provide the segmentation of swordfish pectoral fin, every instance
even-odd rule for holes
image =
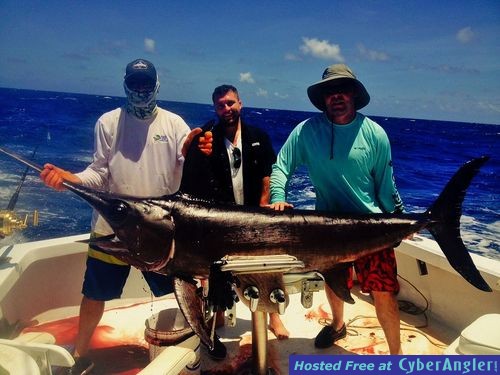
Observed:
[[[212,349],[214,344],[209,334],[209,329],[205,322],[205,318],[202,309],[202,301],[197,292],[197,287],[193,282],[182,279],[178,277],[174,277],[174,292],[180,309],[189,325],[200,339],[200,340],[207,348]]]

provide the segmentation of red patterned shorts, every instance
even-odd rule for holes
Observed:
[[[395,254],[393,248],[388,248],[361,258],[360,258],[353,262],[357,277],[358,280],[361,286],[361,291],[367,293],[374,291],[392,292],[396,295],[399,291],[399,284],[397,278],[397,268]],[[353,287],[353,268],[349,266],[349,276],[347,282],[349,289]]]

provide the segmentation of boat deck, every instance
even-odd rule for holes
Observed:
[[[315,293],[313,307],[306,310],[300,303],[300,294],[290,295],[290,304],[281,319],[291,334],[288,340],[277,340],[273,333],[268,330],[268,365],[273,368],[280,374],[288,374],[288,358],[292,354],[389,354],[382,330],[378,325],[373,306],[370,302],[370,297],[361,293],[354,287],[353,296],[356,301],[354,305],[345,304],[345,314],[348,331],[347,337],[337,342],[332,348],[320,350],[314,348],[314,338],[331,316],[324,292]],[[91,355],[95,363],[94,374],[136,374],[149,363],[149,348],[144,336],[145,320],[164,309],[176,309],[177,305],[173,294],[159,299],[132,299],[118,300],[108,304],[103,317],[94,335],[91,345]],[[237,322],[235,327],[221,327],[217,331],[228,350],[228,357],[222,361],[213,361],[207,356],[205,348],[201,347],[201,374],[230,374],[245,373],[250,364],[248,359],[252,352],[251,335],[252,330],[250,310],[240,302],[237,307]],[[443,326],[431,322],[427,325],[426,317],[421,314],[417,315],[401,312],[401,333],[402,347],[405,354],[442,354],[444,350],[459,334]],[[65,347],[70,351],[76,335],[78,322],[78,305],[49,311],[35,317],[31,322],[23,322],[22,335],[33,335],[40,334],[44,339]]]

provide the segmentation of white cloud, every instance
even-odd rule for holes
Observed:
[[[301,59],[300,57],[295,54],[291,53],[286,53],[284,57],[285,60],[292,61],[300,61]]]
[[[149,38],[145,38],[144,41],[144,45],[145,51],[151,53],[155,53],[155,40]]]
[[[490,110],[497,113],[500,113],[500,105],[496,103],[492,103],[481,101],[480,102],[479,100],[478,105],[480,108]]]
[[[246,72],[244,73],[240,73],[240,77],[239,81],[242,82],[251,83],[251,84],[255,83],[255,81],[250,72]]]
[[[384,52],[367,49],[363,44],[359,44],[358,46],[358,50],[363,58],[365,58],[372,61],[385,61],[389,60],[389,56]]]
[[[274,92],[274,96],[281,99],[286,99],[290,96],[287,94],[281,94],[278,92]]]
[[[330,59],[334,60],[338,62],[344,62],[344,58],[341,53],[339,45],[334,44],[330,44],[328,40],[319,40],[315,38],[310,38],[302,37],[303,43],[300,47],[300,50],[305,54],[309,54],[315,57],[323,59]]]
[[[257,96],[264,97],[268,97],[268,91],[261,88],[260,87],[256,93]]]
[[[472,30],[472,28],[470,27],[465,27],[458,31],[456,37],[459,42],[464,44],[469,42],[474,38],[475,34]]]

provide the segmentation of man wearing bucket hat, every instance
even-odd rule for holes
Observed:
[[[158,107],[156,100],[160,85],[156,69],[152,63],[144,59],[138,59],[129,63],[126,67],[123,85],[127,99],[125,105],[104,114],[99,118],[95,126],[95,149],[93,162],[82,172],[75,174],[61,169],[51,164],[46,164],[40,176],[45,184],[58,190],[63,190],[62,181],[68,181],[113,193],[140,197],[159,196],[175,193],[179,189],[185,153],[189,147],[193,137],[201,132],[200,127],[191,131],[183,119],[178,115]],[[105,302],[120,297],[130,270],[130,265],[89,246],[86,271],[82,289],[83,296],[80,308],[79,328],[75,344],[75,365],[69,370],[69,374],[89,374],[94,366],[93,362],[87,357],[91,338],[103,314]],[[158,297],[173,291],[171,278],[154,272],[143,272],[144,277],[154,295]],[[94,211],[92,221],[92,236],[112,235],[113,231],[101,216]]]
[[[310,100],[322,113],[300,123],[291,133],[279,153],[271,175],[271,209],[283,210],[294,206],[286,202],[286,186],[295,169],[301,165],[306,165],[316,192],[316,209],[345,214],[390,212],[402,212],[402,202],[394,182],[390,143],[385,131],[376,123],[357,111],[366,106],[370,100],[368,92],[349,67],[343,64],[336,64],[328,67],[323,73],[322,80],[310,86],[307,91]],[[391,355],[401,353],[399,311],[395,295],[399,290],[394,250],[389,248],[355,261],[354,266],[363,292],[371,293],[379,321],[384,331]],[[327,348],[346,336],[346,328],[343,315],[343,300],[353,303],[348,288],[352,287],[352,267],[348,264],[337,268],[335,273],[324,275],[327,283],[325,290],[333,315],[332,324],[323,328],[314,340],[317,348]]]

